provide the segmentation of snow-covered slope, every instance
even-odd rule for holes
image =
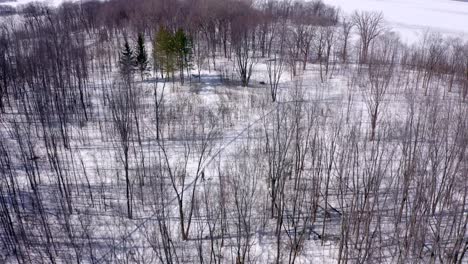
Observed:
[[[445,35],[457,36],[468,40],[468,2],[460,0],[459,1],[453,0],[322,0],[326,3],[340,7],[344,12],[350,14],[355,10],[376,11],[382,11],[386,19],[394,30],[400,32],[402,39],[411,42],[416,41],[427,29],[439,32]]]

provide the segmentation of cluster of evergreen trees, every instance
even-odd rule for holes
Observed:
[[[183,84],[184,80],[184,71],[192,68],[191,60],[192,54],[192,39],[181,29],[174,32],[162,26],[156,34],[153,45],[154,49],[153,52],[154,64],[159,68],[162,78],[167,77],[172,77],[174,80],[174,73],[177,69],[180,74],[180,79]]]
[[[179,71],[182,84],[185,77],[184,71],[192,69],[192,39],[181,29],[174,32],[162,26],[157,33],[153,45],[153,55],[155,70],[159,69],[162,78],[174,77],[175,71]],[[120,68],[122,77],[125,81],[129,81],[137,70],[143,79],[150,70],[149,62],[143,34],[139,34],[137,40],[135,52],[131,47],[127,39],[125,39],[120,58]]]
[[[138,37],[135,52],[132,49],[127,39],[125,39],[123,49],[121,53],[120,60],[120,70],[123,77],[126,82],[130,82],[133,75],[135,71],[139,72],[143,81],[145,74],[147,74],[150,69],[146,47],[144,38],[143,34],[139,34]]]

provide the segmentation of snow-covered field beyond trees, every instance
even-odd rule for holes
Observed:
[[[11,6],[17,6],[27,4],[33,2],[38,2],[53,6],[57,6],[64,2],[64,0],[24,0],[8,1],[8,0],[1,4],[3,4]]]
[[[346,13],[351,13],[356,10],[383,12],[385,18],[393,29],[401,34],[402,40],[410,42],[415,42],[428,30],[439,32],[443,34],[455,37],[468,38],[468,1],[446,0],[352,0],[323,0],[324,3],[336,6],[340,8]]]

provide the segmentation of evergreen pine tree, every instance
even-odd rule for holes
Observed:
[[[185,69],[189,69],[191,66],[190,61],[191,63],[191,58],[192,44],[191,40],[185,33],[182,29],[179,29],[175,34],[173,37],[174,41],[174,48],[177,55],[178,67],[179,67],[180,75],[182,83],[183,83],[184,79],[184,71]]]
[[[161,73],[166,72],[167,77],[168,76],[174,73],[175,69],[175,48],[173,34],[169,31],[162,27],[161,27],[156,36],[154,46],[154,54],[153,54],[155,62],[159,67],[161,69]]]
[[[136,63],[142,79],[143,80],[145,73],[149,71],[148,61],[148,57],[144,41],[144,36],[141,34],[139,34],[138,37],[136,51]]]
[[[155,63],[161,70],[161,72],[165,72],[166,76],[173,75],[176,70],[179,70],[182,83],[184,80],[184,70],[191,67],[190,60],[191,62],[192,41],[181,28],[175,34],[162,26],[156,35],[154,46],[153,55]]]
[[[125,42],[120,57],[120,71],[123,78],[127,83],[130,83],[132,79],[136,64],[135,58],[133,54],[133,52],[127,40],[125,38]]]

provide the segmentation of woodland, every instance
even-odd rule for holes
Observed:
[[[458,263],[468,263],[468,41],[428,31],[416,43],[404,43],[388,25],[382,13],[357,11],[349,15],[320,1],[252,0],[111,0],[66,2],[55,8],[36,2],[0,13],[0,263],[170,263],[233,263]]]

